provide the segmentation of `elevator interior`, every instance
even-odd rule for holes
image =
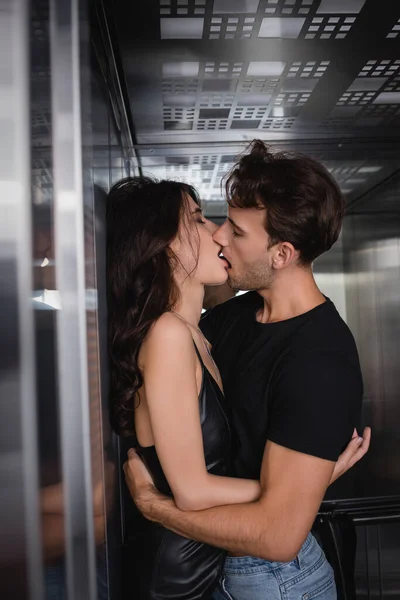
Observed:
[[[358,541],[355,570],[357,598],[400,598],[400,371],[399,367],[400,307],[400,9],[398,2],[370,0],[149,0],[145,2],[65,0],[8,2],[3,10],[1,45],[14,50],[4,62],[2,156],[6,158],[0,177],[3,192],[0,237],[0,273],[11,280],[2,292],[5,303],[0,319],[0,377],[1,421],[8,426],[1,452],[1,472],[8,484],[1,505],[1,527],[10,543],[1,553],[1,598],[123,599],[130,573],[123,561],[136,518],[124,488],[121,466],[127,446],[112,434],[108,421],[104,250],[105,196],[112,182],[126,175],[140,173],[190,182],[199,189],[206,216],[220,224],[227,214],[220,181],[249,141],[259,137],[278,149],[302,151],[321,161],[337,179],[345,196],[347,208],[342,235],[335,247],[313,265],[321,290],[332,299],[355,335],[360,355],[365,387],[363,424],[373,427],[372,447],[364,460],[329,490],[323,510],[355,522]]]
[[[359,349],[365,382],[364,423],[373,427],[373,443],[368,457],[330,491],[326,500],[347,499],[346,510],[358,524],[358,549],[356,561],[356,584],[358,597],[399,595],[399,524],[391,521],[397,515],[400,490],[399,469],[400,381],[397,368],[400,325],[398,305],[400,296],[400,138],[400,15],[398,3],[369,0],[213,0],[162,0],[134,6],[120,2],[114,11],[118,42],[136,137],[138,158],[143,171],[161,178],[179,178],[198,186],[207,216],[220,223],[227,211],[220,183],[247,142],[258,136],[276,148],[303,151],[321,161],[337,179],[345,196],[347,208],[342,237],[336,246],[313,265],[321,290],[333,300],[354,333]]]

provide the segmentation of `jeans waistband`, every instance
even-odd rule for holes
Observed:
[[[228,572],[231,570],[233,571],[237,571],[237,569],[253,569],[262,568],[263,571],[274,570],[281,567],[284,563],[276,561],[269,561],[260,558],[249,556],[234,557],[228,555],[225,560],[224,570]],[[305,553],[314,540],[313,536],[310,531],[299,553],[299,557]]]

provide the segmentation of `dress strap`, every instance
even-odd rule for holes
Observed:
[[[200,352],[195,341],[192,335],[193,346],[194,344],[195,351],[202,367],[204,370],[205,365]],[[189,330],[188,323],[181,315],[173,310],[169,311],[176,316],[181,320],[181,321],[185,323]]]
[[[192,340],[194,345],[195,351],[202,367],[203,368],[205,367],[204,362],[201,355],[199,350],[194,339],[192,337]]]

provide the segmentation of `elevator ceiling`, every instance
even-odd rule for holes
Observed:
[[[120,0],[112,4],[140,158],[145,172],[164,178],[178,178],[196,184],[205,203],[207,215],[218,218],[224,214],[225,208],[220,181],[246,143],[257,136],[280,148],[302,150],[322,161],[337,179],[349,203],[392,174],[398,167],[400,123],[400,8],[399,2],[368,0],[152,0],[128,3]]]

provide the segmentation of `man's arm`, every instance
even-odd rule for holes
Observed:
[[[173,500],[162,495],[154,488],[151,478],[142,462],[133,450],[129,452],[129,460],[124,466],[127,484],[134,501],[146,517],[186,537],[239,553],[256,556],[269,560],[287,562],[295,557],[312,525],[328,484],[358,461],[368,450],[370,439],[370,431],[367,427],[362,438],[354,437],[336,464],[329,461],[297,452],[268,441],[264,455],[261,479],[262,495],[258,501],[248,504],[223,506],[200,511],[186,512],[178,509]]]

